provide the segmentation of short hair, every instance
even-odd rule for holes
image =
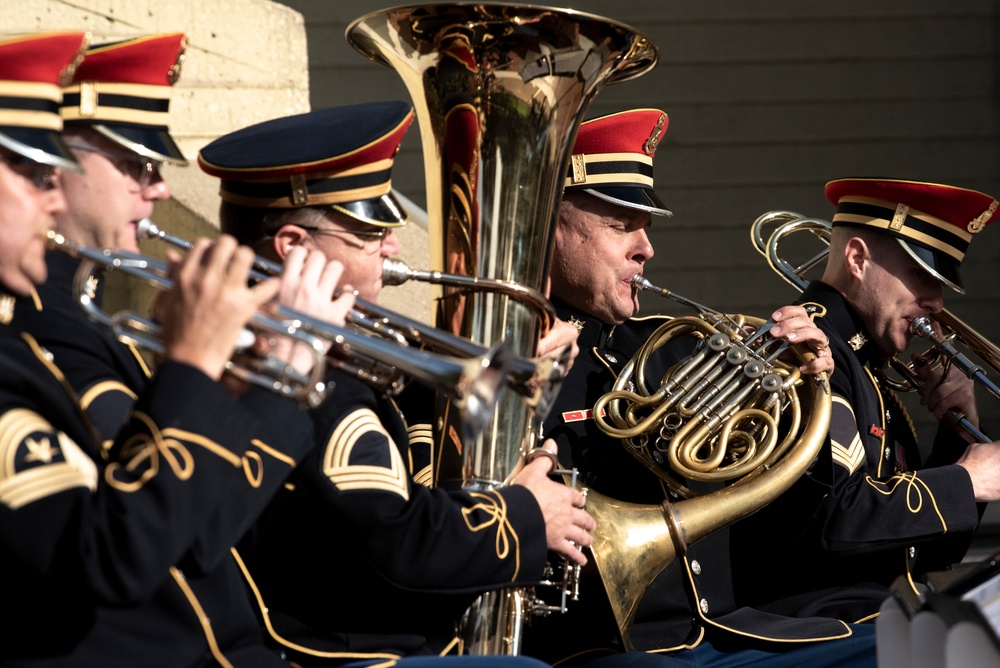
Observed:
[[[324,214],[315,207],[281,208],[269,208],[245,206],[222,200],[220,207],[220,228],[222,232],[233,236],[240,244],[255,247],[263,240],[276,234],[281,227],[288,224],[308,225]]]

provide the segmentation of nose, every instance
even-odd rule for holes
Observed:
[[[653,257],[654,251],[645,228],[636,231],[635,241],[630,258],[640,263],[644,263]]]
[[[41,191],[40,195],[42,202],[43,210],[50,215],[60,213],[67,211],[68,207],[65,195],[61,188],[57,186],[48,190]]]
[[[381,254],[383,257],[397,254],[401,251],[401,244],[394,230],[389,230],[389,231],[384,240],[381,249]]]
[[[168,184],[156,173],[154,180],[142,189],[142,198],[148,201],[165,200],[170,197],[170,190]]]
[[[940,311],[944,308],[944,301],[942,284],[938,281],[934,279],[933,283],[927,285],[919,301],[920,306],[929,313],[936,313]]]

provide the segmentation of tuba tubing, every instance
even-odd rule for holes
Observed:
[[[633,28],[580,12],[535,6],[492,3],[444,3],[392,8],[363,16],[348,25],[348,40],[361,54],[398,72],[413,101],[421,134],[432,267],[443,272],[516,283],[541,293],[546,283],[558,206],[576,131],[591,100],[605,85],[638,77],[653,67],[659,55],[655,46]],[[443,402],[436,417],[437,485],[491,490],[504,485],[538,438],[539,413],[520,396],[507,392],[489,428],[477,440],[455,444],[447,435],[456,416]],[[508,294],[462,287],[442,290],[436,326],[484,345],[503,339],[523,358],[534,354],[543,324],[536,309]],[[466,613],[459,629],[465,651],[471,654],[518,654],[526,616],[537,613],[533,588],[515,587],[483,594]]]

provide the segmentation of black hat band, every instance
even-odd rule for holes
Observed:
[[[170,87],[141,84],[117,84],[93,82],[83,82],[65,89],[60,112],[65,122],[103,123],[119,123],[164,128],[168,125]]]
[[[971,235],[964,235],[954,232],[958,229],[953,225],[943,220],[915,210],[910,210],[904,206],[869,198],[845,198],[840,199],[836,213],[833,219],[833,224],[845,224],[877,228],[890,234],[924,246],[952,257],[958,262],[962,261],[971,241]]]
[[[653,169],[652,158],[632,153],[610,153],[594,155],[578,154],[572,156],[565,182],[563,187],[591,187],[610,184],[621,185],[632,185],[640,187],[653,188]]]
[[[307,206],[333,204],[376,198],[389,192],[391,187],[389,163],[384,169],[333,176],[311,174],[314,178],[307,178],[302,174],[292,174],[278,181],[240,181],[223,179],[221,183],[221,196],[227,201],[248,206],[281,207]]]
[[[63,125],[58,113],[61,92],[59,87],[51,84],[32,82],[0,82],[0,125],[53,130],[60,130]]]

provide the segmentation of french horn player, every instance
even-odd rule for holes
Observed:
[[[548,477],[553,462],[545,456],[528,464],[501,490],[479,493],[426,487],[414,474],[410,440],[420,441],[421,434],[406,434],[410,408],[399,411],[410,390],[404,390],[399,401],[339,369],[328,377],[334,386],[331,396],[315,411],[316,451],[298,467],[288,486],[238,549],[271,641],[299,665],[393,659],[420,654],[461,654],[455,633],[459,615],[481,591],[540,580],[550,547],[583,564],[585,557],[577,546],[589,546],[593,519],[585,512],[582,493]],[[390,101],[336,107],[268,121],[227,134],[202,148],[197,162],[206,173],[220,178],[220,226],[273,262],[298,248],[318,249],[345,265],[343,283],[368,302],[375,303],[382,288],[382,260],[401,251],[397,231],[409,221],[406,211],[391,191],[390,171],[398,148],[415,116],[409,103]],[[460,661],[480,659],[475,665],[533,663],[525,657],[448,657]],[[544,343],[556,347],[574,344],[575,330],[567,326]],[[412,388],[421,398],[434,394],[425,388]]]
[[[849,620],[875,615],[896,577],[905,576],[910,588],[927,570],[939,570],[962,561],[987,501],[1000,499],[1000,442],[974,443],[944,418],[957,412],[979,427],[973,381],[946,360],[940,365],[921,364],[917,354],[898,361],[910,364],[920,381],[920,402],[940,421],[932,446],[920,449],[912,421],[888,383],[896,374],[884,374],[887,360],[923,343],[914,333],[914,321],[943,310],[946,293],[976,289],[961,280],[960,267],[975,238],[994,220],[998,200],[977,190],[940,184],[887,178],[843,178],[826,183],[825,195],[834,208],[828,256],[819,279],[810,281],[799,302],[822,304],[828,315],[817,324],[829,337],[837,371],[832,377],[833,401],[830,434],[815,465],[799,483],[743,526],[734,545],[747,558],[745,584],[749,600],[764,603],[778,595],[797,597],[803,606],[787,610],[817,614],[828,612]],[[775,588],[758,586],[776,572],[756,550],[762,542],[785,560],[811,564],[808,576],[783,572]],[[837,588],[836,596],[804,598],[800,593],[817,585]],[[791,533],[777,531],[773,522],[801,528]]]
[[[589,490],[587,507],[597,518],[593,561],[601,577],[587,568],[580,587],[586,594],[564,615],[535,621],[526,639],[526,652],[552,662],[574,657],[561,665],[638,666],[703,665],[725,657],[730,665],[814,665],[875,665],[874,628],[846,624],[831,618],[793,619],[735,605],[727,527],[709,528],[696,537],[684,519],[686,494],[720,490],[724,484],[687,481],[683,493],[674,492],[628,451],[631,444],[604,434],[598,426],[595,403],[608,392],[635,353],[669,317],[635,318],[640,306],[633,278],[648,267],[655,254],[647,232],[654,221],[662,225],[671,215],[653,187],[653,158],[663,147],[669,116],[658,109],[635,109],[584,121],[577,135],[558,218],[551,274],[551,297],[559,317],[578,326],[580,352],[544,425],[545,434],[556,441],[563,466],[576,467]],[[654,517],[649,524],[663,523],[663,516],[683,518],[656,540],[670,544],[671,557],[649,586],[640,585],[639,602],[629,610],[627,625],[609,611],[619,590],[626,588],[645,557],[620,559],[619,568],[604,569],[596,549],[601,533],[614,532],[607,561],[642,541],[645,530],[614,526],[597,509],[600,496],[611,512],[618,506],[646,506]],[[833,368],[825,336],[802,307],[786,306],[776,310],[767,326],[769,336],[803,345],[814,354],[794,361],[793,372],[822,378]],[[649,359],[644,379],[652,393],[664,371],[688,356],[697,341],[693,336],[676,337]],[[622,569],[620,582],[608,585],[606,575]],[[600,577],[610,592],[605,599]],[[723,496],[716,505],[728,505]]]

